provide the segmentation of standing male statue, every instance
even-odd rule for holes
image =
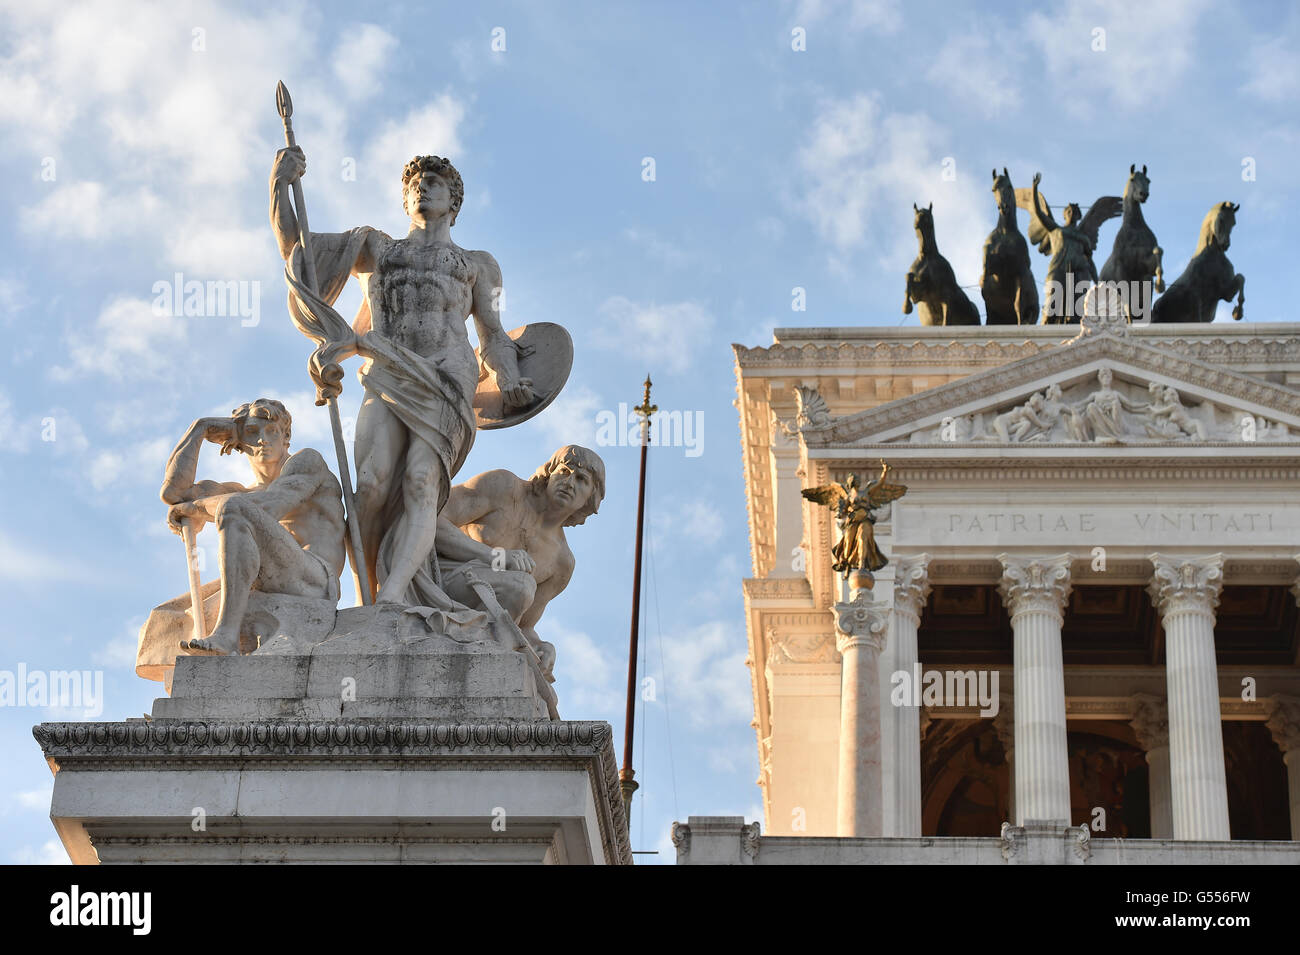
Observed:
[[[439,513],[447,500],[452,480],[472,446],[476,428],[473,400],[481,372],[464,324],[473,315],[485,369],[494,372],[507,410],[526,406],[535,399],[531,381],[519,375],[517,347],[500,325],[501,271],[489,252],[463,250],[449,238],[464,196],[461,176],[446,158],[420,155],[405,166],[402,179],[405,211],[411,219],[408,236],[397,240],[377,229],[362,226],[343,233],[310,233],[319,296],[293,281],[289,308],[314,314],[328,312],[352,274],[360,281],[364,299],[351,328],[356,337],[312,360],[319,391],[337,390],[341,373],[336,363],[354,352],[367,359],[358,372],[365,392],[356,427],[357,506],[365,563],[378,602],[416,603],[410,584],[434,551]],[[298,223],[289,198],[291,185],[303,175],[307,164],[300,146],[277,152],[270,181],[270,218],[281,253],[294,277],[304,275]]]
[[[202,418],[195,421],[176,446],[168,462],[161,497],[169,505],[168,524],[179,533],[182,521],[188,521],[196,533],[206,521],[215,523],[219,542],[221,592],[219,617],[211,635],[182,643],[184,649],[233,654],[238,650],[241,626],[251,590],[337,601],[344,558],[344,514],[340,485],[319,453],[309,448],[289,456],[292,418],[281,402],[272,399],[260,399],[237,407],[230,418]],[[221,445],[223,454],[235,449],[246,455],[256,481],[252,488],[233,482],[196,480],[197,461],[205,440]]]

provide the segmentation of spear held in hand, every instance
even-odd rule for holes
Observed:
[[[346,510],[348,555],[355,574],[362,604],[371,604],[371,593],[354,497],[350,465],[344,440],[336,396],[341,389],[342,372],[337,364],[330,363],[324,366],[323,376],[332,387],[323,392],[318,381],[318,404],[328,404],[340,478]],[[311,249],[311,240],[301,180],[297,177],[292,184],[292,193],[299,230],[299,242],[303,258],[303,276],[306,288],[314,295],[319,292],[315,261]],[[297,145],[291,121],[293,106],[288,90],[282,81],[277,84],[276,97],[277,109],[283,122],[286,144],[289,148]],[[340,337],[342,331],[302,326],[295,315],[295,322],[301,331],[322,345]],[[351,328],[344,333],[351,338]]]

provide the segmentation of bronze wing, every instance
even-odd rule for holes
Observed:
[[[895,484],[883,479],[871,485],[867,492],[868,499],[872,507],[880,506],[902,497],[907,492],[907,486],[900,484]]]
[[[1089,208],[1088,212],[1083,217],[1081,224],[1082,229],[1088,236],[1095,251],[1097,247],[1099,230],[1102,224],[1112,218],[1120,216],[1123,211],[1123,201],[1121,197],[1113,196],[1101,196]]]
[[[802,496],[806,499],[815,503],[836,508],[840,501],[848,497],[847,491],[840,483],[833,483],[819,487],[803,489]]]

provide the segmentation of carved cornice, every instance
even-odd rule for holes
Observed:
[[[835,419],[834,426],[802,435],[808,447],[826,448],[848,446],[895,428],[947,413],[973,402],[994,399],[1006,392],[1009,374],[1028,384],[1052,377],[1100,360],[1110,359],[1120,365],[1199,386],[1223,396],[1252,403],[1300,418],[1300,392],[1182,356],[1175,352],[1130,339],[1104,335],[1041,351],[1019,360],[1013,369],[1006,363],[877,407]]]
[[[741,847],[743,853],[752,859],[756,859],[758,854],[761,842],[761,833],[760,824],[756,821],[742,826],[741,831]]]
[[[1223,581],[1224,554],[1220,553],[1194,558],[1171,556],[1153,553],[1149,558],[1154,567],[1153,580],[1148,586],[1148,592],[1161,617],[1165,618],[1172,614],[1192,612],[1213,616],[1218,605]]]
[[[671,826],[670,837],[673,845],[678,851],[679,855],[689,855],[691,842],[691,831],[688,824],[678,822],[674,821]]]
[[[1266,723],[1275,742],[1285,755],[1295,751],[1300,751],[1300,697],[1277,695],[1270,700],[1270,715]]]
[[[304,720],[160,720],[105,723],[41,723],[32,730],[48,761],[60,771],[105,769],[135,771],[180,768],[192,770],[221,769],[264,761],[287,762],[296,768],[377,764],[434,768],[453,763],[492,768],[519,768],[518,759],[528,759],[540,769],[559,761],[586,766],[594,793],[601,836],[607,855],[630,865],[632,860],[610,725],[600,721],[498,721],[464,722],[343,719],[326,721]]]
[[[835,623],[837,635],[836,647],[842,655],[848,650],[867,648],[879,651],[884,648],[888,624],[889,605],[871,601],[868,591],[859,591],[851,601],[835,603]]]
[[[1143,750],[1148,753],[1156,749],[1169,747],[1168,711],[1166,699],[1152,694],[1135,694],[1132,698],[1132,717],[1130,723]]]
[[[898,558],[894,586],[894,610],[911,616],[918,625],[931,589],[927,574],[931,556],[926,553]]]
[[[747,578],[743,580],[744,594],[751,599],[786,599],[812,602],[811,587],[805,577],[768,577],[766,578]]]
[[[1070,553],[1048,558],[1021,558],[1005,554],[997,555],[1004,569],[998,590],[1012,620],[1020,614],[1034,612],[1051,614],[1063,621],[1063,610],[1071,589],[1070,569],[1073,558]]]

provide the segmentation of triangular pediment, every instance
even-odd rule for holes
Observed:
[[[1300,444],[1300,392],[1125,336],[1097,334],[988,370],[801,431],[808,448],[904,446],[983,447],[1117,446],[1257,444]]]

